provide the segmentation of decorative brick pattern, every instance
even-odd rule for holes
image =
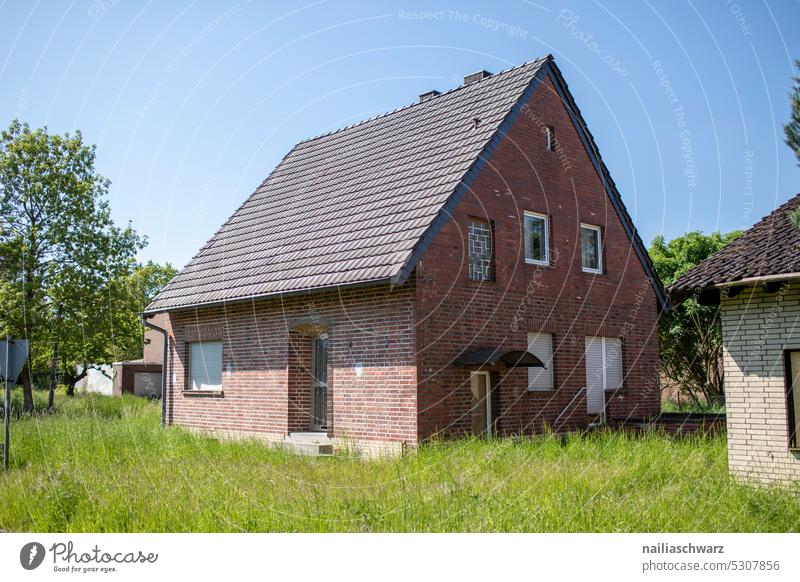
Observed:
[[[493,277],[493,270],[492,259],[493,255],[492,238],[490,223],[486,221],[470,220],[468,230],[469,278],[474,281],[490,281]]]
[[[729,462],[731,473],[745,479],[765,482],[795,480],[800,479],[800,453],[789,451],[784,356],[784,349],[800,349],[800,284],[795,283],[769,293],[763,286],[751,287],[733,297],[722,295],[721,304]]]

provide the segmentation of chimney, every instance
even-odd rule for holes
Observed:
[[[441,94],[439,91],[435,90],[430,90],[432,91],[429,91],[419,95],[419,102],[423,102]]]
[[[482,80],[491,76],[493,74],[485,70],[481,70],[481,71],[468,75],[464,77],[464,86],[468,85],[475,82]]]

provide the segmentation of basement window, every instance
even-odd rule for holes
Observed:
[[[488,281],[493,280],[494,273],[493,260],[492,228],[490,222],[484,220],[472,219],[469,224],[468,231],[469,269],[469,279],[476,281]]]
[[[189,344],[189,389],[199,391],[221,391],[222,365],[222,341],[208,341],[206,342],[195,342]]]

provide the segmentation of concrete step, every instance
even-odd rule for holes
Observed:
[[[291,433],[284,438],[283,444],[286,449],[298,454],[314,456],[329,455],[333,454],[333,443],[326,433],[318,432],[298,432]]]

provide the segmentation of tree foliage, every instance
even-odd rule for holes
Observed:
[[[790,99],[791,112],[789,122],[784,125],[785,140],[787,145],[791,148],[798,160],[798,165],[800,165],[800,75],[793,78],[794,85],[789,95]],[[794,62],[796,67],[800,71],[800,58]]]
[[[146,242],[129,226],[121,229],[113,223],[106,198],[110,182],[95,171],[95,147],[84,144],[81,133],[58,135],[49,134],[47,128],[31,129],[15,120],[0,135],[0,291],[4,308],[0,314],[2,332],[31,339],[31,356],[23,378],[26,410],[32,409],[31,371],[50,369],[52,390],[58,369],[72,386],[90,366],[112,362],[116,355],[115,339],[130,336],[130,292],[124,285],[136,266],[135,254]]]
[[[673,384],[678,386],[680,391],[699,405],[717,404],[724,398],[723,383],[721,329],[719,319],[719,307],[700,305],[695,298],[689,298],[659,319],[660,358],[662,373]],[[694,231],[667,242],[662,235],[655,238],[649,251],[656,270],[663,283],[668,286],[683,274],[742,234],[740,230],[724,234],[715,232],[708,235]]]

